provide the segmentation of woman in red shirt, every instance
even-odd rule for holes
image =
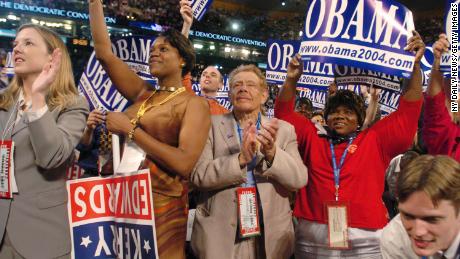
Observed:
[[[424,125],[422,133],[424,142],[428,150],[428,154],[436,155],[440,154],[450,156],[460,162],[460,150],[459,146],[460,138],[460,127],[452,121],[445,103],[446,99],[446,95],[443,91],[443,76],[440,70],[440,60],[442,53],[448,49],[449,45],[446,34],[441,34],[438,40],[433,46],[434,61],[431,72],[431,79],[428,86],[425,97],[424,121]]]
[[[298,54],[289,63],[286,80],[275,105],[275,116],[294,125],[296,130],[299,147],[304,163],[309,169],[309,184],[298,192],[293,214],[300,220],[296,232],[296,258],[330,258],[347,256],[354,258],[380,258],[379,242],[381,230],[387,223],[388,219],[385,207],[381,199],[384,188],[384,173],[391,159],[409,148],[415,135],[422,102],[422,85],[420,67],[420,61],[423,56],[425,46],[418,33],[414,32],[415,36],[411,37],[405,49],[416,52],[413,73],[406,91],[402,96],[398,110],[364,131],[359,131],[364,119],[365,109],[362,99],[350,91],[339,91],[328,99],[325,109],[325,118],[329,129],[327,135],[318,135],[316,126],[309,120],[294,112],[294,102],[296,91],[296,84],[302,72],[303,65]],[[335,224],[327,224],[331,221]]]

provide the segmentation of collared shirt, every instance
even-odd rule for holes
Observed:
[[[382,255],[384,259],[420,259],[421,257],[416,255],[412,249],[411,241],[406,231],[403,226],[399,213],[384,229],[382,234],[381,243],[381,247]],[[443,258],[442,256],[447,259],[460,259],[459,249],[460,241],[460,234],[459,232],[450,247],[443,253],[441,250],[433,255],[426,257],[426,259],[439,259]]]
[[[246,182],[241,185],[243,187],[252,187],[256,186],[256,180],[254,174],[254,169],[256,165],[256,159],[254,159],[248,164],[247,165]],[[239,132],[238,131],[238,127],[235,127],[235,130],[236,136],[239,136],[237,139],[241,147],[242,144],[240,139],[240,134],[243,134]],[[237,124],[238,123],[235,119],[235,123]]]
[[[460,232],[459,232],[453,242],[450,246],[444,253],[445,258],[448,259],[459,259],[460,257]]]

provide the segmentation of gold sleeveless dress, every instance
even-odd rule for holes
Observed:
[[[169,172],[168,168],[158,167],[148,155],[142,168],[148,168],[150,171],[152,186],[158,251],[160,259],[180,259],[185,258],[185,250],[186,228],[188,213],[188,194],[187,181],[179,175]],[[159,141],[174,147],[178,147],[179,143],[179,136],[182,120],[184,116],[188,102],[193,98],[200,98],[188,92],[187,92],[183,92],[162,105],[148,110],[140,120],[140,124],[143,130]],[[135,117],[138,110],[143,102],[151,95],[152,91],[147,91],[132,105],[124,113],[131,119]]]

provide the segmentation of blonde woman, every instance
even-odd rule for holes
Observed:
[[[86,101],[78,96],[73,76],[69,55],[64,44],[57,34],[43,27],[36,25],[23,25],[18,31],[14,42],[13,56],[16,75],[8,88],[0,94],[0,130],[3,141],[13,140],[14,144],[14,173],[17,190],[11,199],[0,199],[0,236],[2,240],[0,247],[0,258],[68,258],[70,250],[70,239],[66,204],[67,196],[65,185],[66,169],[70,162],[73,151],[81,136],[84,128],[88,109]]]

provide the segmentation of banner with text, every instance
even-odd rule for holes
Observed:
[[[192,8],[193,15],[199,22],[210,6],[212,2],[212,0],[193,0],[191,4]]]
[[[414,63],[414,54],[404,50],[407,40],[411,37],[414,26],[412,12],[404,6],[394,1],[388,0],[383,1],[375,0],[311,0],[308,5],[300,50],[303,59],[307,61],[316,61],[356,67],[398,76],[408,78],[410,77]]]
[[[399,102],[401,95],[400,91],[397,91],[389,89],[381,89],[379,96],[378,101],[380,105],[380,109],[383,116],[385,116],[393,112],[398,108]],[[369,87],[365,85],[338,85],[338,90],[343,89],[353,91],[357,94],[361,95],[361,96],[365,97],[366,93],[369,94]],[[365,98],[366,102],[366,105],[368,105],[367,98]]]
[[[285,81],[288,65],[293,56],[299,51],[300,46],[300,42],[296,41],[270,40],[267,42],[268,48],[268,56],[266,74],[266,78],[268,83],[278,84],[282,85]],[[310,86],[321,87],[328,86],[334,79],[334,74],[333,65],[329,63],[324,63],[312,61],[304,61],[303,72],[298,82],[298,86],[306,87]]]
[[[396,91],[400,91],[401,80],[398,76],[390,75],[380,72],[375,72],[370,70],[353,67],[344,66],[336,65],[334,71],[337,85],[347,85],[352,84],[368,86],[372,85],[377,87],[391,90]]]
[[[337,84],[372,84],[378,87],[394,90],[399,90],[400,86],[400,79],[396,76],[361,68],[350,67],[331,63],[326,63],[311,61],[304,61],[304,66],[302,75],[298,82],[298,86],[308,87],[312,86],[316,87],[327,86],[335,79]],[[269,48],[268,53],[268,64],[266,74],[267,81],[270,83],[283,84],[285,79],[288,65],[291,59],[299,49],[300,42],[296,41],[291,41],[269,40],[268,43]]]
[[[92,109],[97,108],[113,111],[123,111],[129,104],[128,100],[126,99],[118,92],[102,66],[96,58],[94,50],[90,57],[87,65],[80,79],[78,86],[79,91],[86,97]],[[127,37],[112,40],[112,50],[114,54],[122,60],[145,81],[149,82],[152,86],[156,85],[156,79],[151,76],[148,62],[150,53],[150,48],[155,38],[143,37]]]
[[[444,28],[450,44],[452,44],[453,40],[458,43],[459,30],[458,25],[458,5],[460,4],[460,0],[446,0],[445,13],[445,19]],[[449,47],[449,52],[442,55],[441,61],[441,65],[440,69],[444,72],[451,72],[451,58],[452,46]]]
[[[355,91],[359,94],[363,94],[360,89],[371,85],[382,88],[379,100],[383,114],[388,114],[394,111],[397,107],[399,103],[401,79],[399,77],[365,69],[312,61],[304,61],[303,73],[297,85],[299,92],[299,97],[311,99],[314,108],[323,109],[326,102],[328,85],[335,80],[340,89],[346,89]],[[267,44],[269,46],[266,76],[268,82],[275,84],[283,84],[285,79],[288,65],[291,59],[299,49],[299,42],[293,41],[269,40]],[[426,63],[430,60],[428,56]]]
[[[126,259],[133,258],[158,258],[152,196],[149,170],[144,170],[136,173],[119,176],[111,176],[106,178],[94,177],[67,181],[68,201],[68,211],[70,227],[72,247],[71,253],[72,259],[97,258],[122,258]]]
[[[307,87],[298,87],[297,89],[299,92],[299,97],[301,98],[305,98],[309,99],[312,103],[313,107],[317,109],[324,109],[327,98],[327,87],[319,87],[309,86]]]
[[[229,85],[228,76],[224,75],[224,83],[222,88],[218,90],[216,98],[217,102],[222,106],[228,110],[232,110],[232,107],[228,92],[229,92]],[[199,81],[194,81],[196,82],[192,82],[192,89],[195,93],[196,95],[200,96],[201,94],[201,89]]]
[[[86,12],[82,12],[75,10],[69,10],[57,8],[54,8],[55,2],[62,2],[60,1],[10,1],[12,0],[4,1],[0,0],[0,9],[7,9],[7,11],[16,11],[21,13],[33,13],[39,15],[47,15],[52,16],[58,19],[70,19],[85,20],[89,20],[89,14]],[[117,22],[115,17],[105,17],[106,24],[107,23],[115,24]],[[73,6],[70,2],[67,6]],[[21,2],[27,2],[25,3],[19,3]]]

